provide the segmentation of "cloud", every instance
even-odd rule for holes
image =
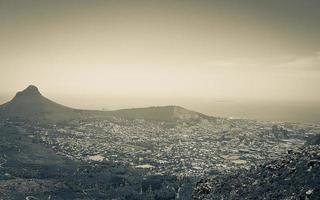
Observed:
[[[245,58],[235,58],[233,59],[217,59],[207,62],[205,65],[211,68],[211,69],[232,71],[233,70],[244,70],[261,69],[262,63],[260,62],[254,61],[253,59]]]
[[[320,51],[318,51],[311,55],[307,56],[297,57],[293,58],[287,62],[278,65],[278,67],[286,69],[299,70],[310,70],[319,71],[320,69]]]
[[[261,60],[253,58],[223,59],[217,59],[206,63],[206,66],[210,67],[211,69],[222,70],[230,71],[237,70],[266,71],[295,71],[299,70],[308,71],[320,71],[320,50],[310,55],[304,56],[286,56],[275,58],[272,60],[264,59],[266,60]]]

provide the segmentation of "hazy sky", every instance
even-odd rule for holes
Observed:
[[[313,101],[320,101],[320,0],[193,0],[126,0],[103,1],[89,0],[0,0],[0,96],[11,95],[31,84],[37,85],[45,95],[57,99],[61,103],[89,106],[96,103],[92,99],[87,103],[84,96],[95,98],[105,97],[111,99],[124,98],[128,101],[118,102],[130,106],[130,102],[141,98],[158,99],[147,104],[160,103],[159,99],[170,99],[189,98],[206,100],[215,99],[229,100],[246,99]]]

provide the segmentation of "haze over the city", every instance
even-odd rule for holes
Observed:
[[[319,121],[320,105],[319,87],[320,83],[320,2],[316,0],[303,1],[299,0],[237,1],[149,1],[114,1],[80,0],[60,1],[0,0],[0,103],[7,101],[18,91],[31,84],[38,86],[43,94],[60,103],[77,108],[108,109],[174,104],[180,105],[212,115],[245,117],[272,120]]]

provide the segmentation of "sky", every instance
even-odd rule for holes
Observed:
[[[168,104],[181,104],[191,107],[196,102],[252,100],[271,101],[287,101],[320,102],[320,0],[314,0],[183,0],[89,0],[0,0],[0,102],[10,99],[15,93],[31,84],[38,86],[43,94],[63,104],[84,108],[107,108],[144,106]]]

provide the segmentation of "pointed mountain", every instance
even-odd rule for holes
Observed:
[[[0,115],[7,117],[23,118],[32,119],[51,120],[58,121],[77,117],[80,115],[81,111],[64,106],[54,102],[48,99],[41,94],[36,86],[30,85],[24,91],[18,92],[12,100],[0,106]]]

